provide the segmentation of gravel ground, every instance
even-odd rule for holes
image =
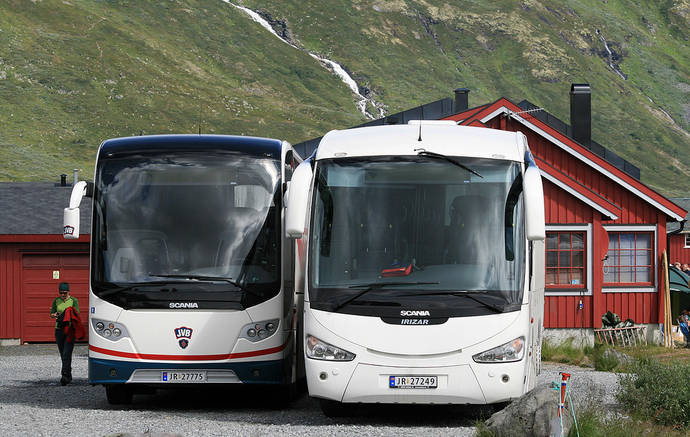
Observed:
[[[209,390],[164,390],[151,395],[136,395],[131,406],[112,406],[107,403],[103,386],[91,387],[87,382],[87,350],[85,345],[77,345],[73,357],[73,383],[65,387],[59,385],[59,362],[55,345],[0,346],[0,436],[28,435],[35,436],[50,436],[68,432],[71,436],[168,435],[172,436],[225,435],[260,436],[265,435],[298,436],[394,436],[420,434],[426,436],[473,436],[475,431],[473,423],[488,411],[464,407],[392,406],[388,407],[368,406],[355,412],[352,417],[337,420],[324,417],[316,401],[303,394],[289,407],[280,408],[270,404],[271,392],[245,389],[233,386]],[[617,379],[614,374],[546,364],[539,382],[558,380],[558,371],[570,371],[573,375],[573,394],[577,403],[587,404],[600,399],[604,405],[615,405],[614,393]]]

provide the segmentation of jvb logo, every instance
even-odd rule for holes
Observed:
[[[73,226],[66,225],[63,229],[63,235],[73,235],[74,233],[75,228]]]
[[[189,345],[189,341],[191,338],[193,330],[190,328],[182,326],[184,327],[175,328],[174,333],[178,341],[178,343],[181,348],[184,349]]]

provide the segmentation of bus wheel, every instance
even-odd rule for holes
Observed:
[[[350,406],[336,401],[324,399],[319,399],[320,407],[324,415],[328,417],[333,418],[346,417],[350,415]]]
[[[116,405],[127,404],[131,404],[133,395],[132,390],[128,387],[123,384],[119,384],[115,385],[111,384],[105,385],[106,395],[107,399],[110,404]]]
[[[274,406],[277,408],[282,408],[289,405],[296,399],[298,394],[297,389],[297,384],[293,382],[294,383],[283,384],[278,386],[275,390],[275,398]]]

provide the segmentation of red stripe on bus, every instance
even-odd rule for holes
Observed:
[[[281,351],[287,347],[288,340],[283,345],[263,350],[225,354],[209,355],[174,355],[152,354],[143,354],[111,350],[91,345],[89,345],[89,350],[99,353],[109,355],[126,358],[153,360],[184,361],[206,361],[234,359],[265,355],[276,353]]]

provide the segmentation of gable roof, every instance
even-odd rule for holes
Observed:
[[[542,177],[564,190],[606,216],[612,220],[617,220],[620,216],[622,212],[622,208],[597,193],[560,170],[552,166],[546,161],[536,156],[534,156],[541,173]]]
[[[686,197],[687,198],[671,198],[670,200],[674,203],[687,211],[690,211],[690,198]],[[667,232],[672,232],[677,231],[680,227],[680,223],[670,223],[667,227]],[[685,233],[690,233],[690,223],[686,223],[682,232]],[[690,220],[690,212],[685,216],[685,220]]]
[[[35,234],[52,234],[62,236],[63,230],[63,211],[69,204],[72,189],[71,185],[63,186],[54,183],[42,182],[11,182],[7,183],[0,183],[0,235]],[[80,206],[80,234],[90,234],[91,202],[84,200]]]
[[[519,106],[504,97],[467,118],[463,118],[461,113],[445,118],[450,120],[454,120],[464,125],[478,121],[485,123],[501,115],[506,115],[549,141],[569,154],[605,176],[623,188],[631,192],[678,222],[686,217],[687,211],[677,205],[605,159],[577,142],[565,134],[554,128],[538,118],[531,112],[526,112]],[[555,177],[555,174],[545,169],[545,173]],[[575,191],[579,191],[568,185]]]

